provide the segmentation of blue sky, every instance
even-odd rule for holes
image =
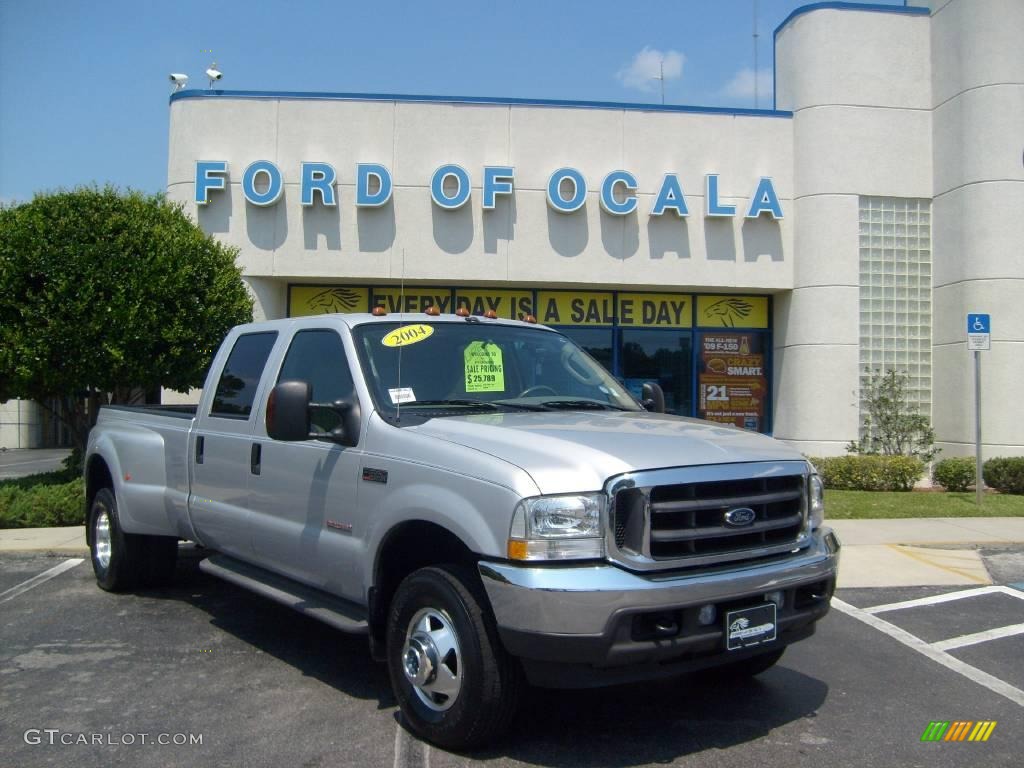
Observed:
[[[207,88],[204,71],[214,60],[225,75],[219,86],[226,89],[360,92],[660,102],[660,82],[650,79],[664,60],[666,103],[754,107],[753,0],[695,0],[614,2],[599,0],[392,2],[388,1],[274,2],[224,0],[112,1],[0,0],[0,202],[23,201],[40,191],[95,182],[158,192],[166,184],[168,73],[188,73],[191,87]],[[759,106],[771,106],[772,31],[802,0],[759,0]],[[903,0],[879,0],[901,6]]]

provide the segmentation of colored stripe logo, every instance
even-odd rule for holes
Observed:
[[[961,742],[965,741],[980,742],[988,741],[998,721],[931,721],[923,732],[920,741],[925,742]]]

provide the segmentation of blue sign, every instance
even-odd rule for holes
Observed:
[[[990,314],[967,314],[967,334],[990,334],[991,323]]]
[[[246,168],[241,179],[241,191],[248,202],[257,206],[273,206],[282,198],[286,186],[285,175],[273,161],[257,160]],[[456,210],[469,202],[473,193],[471,172],[457,164],[449,163],[436,168],[430,180],[429,189],[434,204],[443,210]],[[313,207],[319,195],[321,206],[337,207],[340,195],[336,170],[327,162],[302,162],[298,177],[301,206]],[[552,210],[570,215],[585,206],[589,188],[585,176],[577,168],[563,167],[552,172],[547,185],[547,201]],[[598,188],[601,208],[612,216],[626,216],[638,210],[638,178],[628,170],[616,169],[607,174]],[[361,163],[356,165],[355,205],[359,208],[383,206],[391,200],[394,183],[389,168],[379,163]],[[208,205],[212,191],[227,191],[229,183],[228,161],[197,161],[195,168],[194,199],[198,205]],[[677,173],[666,173],[647,215],[657,217],[670,212],[681,218],[689,216],[689,208]],[[494,210],[498,196],[514,196],[516,170],[511,166],[484,166],[482,189],[483,210]],[[783,209],[772,179],[760,176],[743,215],[748,219],[758,219],[764,213],[774,220],[783,219]],[[732,217],[737,215],[737,204],[723,202],[720,196],[719,173],[707,173],[705,177],[705,216],[710,217]]]

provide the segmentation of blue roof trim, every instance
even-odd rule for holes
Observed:
[[[813,3],[796,8],[776,27],[773,33],[773,61],[772,65],[773,87],[773,107],[777,106],[777,77],[775,63],[775,50],[778,34],[792,21],[799,16],[813,11],[826,9],[837,10],[851,10],[921,16],[930,15],[930,9],[926,7],[912,6],[907,5],[908,0],[904,0],[904,6],[873,3],[843,2],[838,1]]]
[[[770,109],[764,109],[658,104],[624,103],[599,101],[581,101],[521,98],[421,95],[314,92],[189,89],[175,92],[170,95],[170,103],[180,99],[199,98],[241,98],[297,100],[325,100],[426,103],[495,105],[504,106],[549,107],[640,111],[675,113],[720,114],[724,115],[791,118],[793,112]]]
[[[926,7],[872,3],[842,2],[818,2],[802,6],[795,9],[777,26],[774,32],[775,37],[788,24],[795,18],[811,11],[827,9],[838,10],[851,10],[890,13],[906,15],[930,15],[930,10]]]

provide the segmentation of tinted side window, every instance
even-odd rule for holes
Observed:
[[[312,402],[325,403],[353,396],[354,386],[341,338],[334,330],[300,330],[294,337],[286,355],[277,381],[300,380],[310,383]],[[312,425],[326,432],[338,426],[339,418],[335,412],[324,409],[314,409],[311,415]]]
[[[239,419],[249,419],[257,388],[267,360],[277,337],[277,332],[267,332],[242,335],[236,341],[219,380],[210,413],[211,416]]]

